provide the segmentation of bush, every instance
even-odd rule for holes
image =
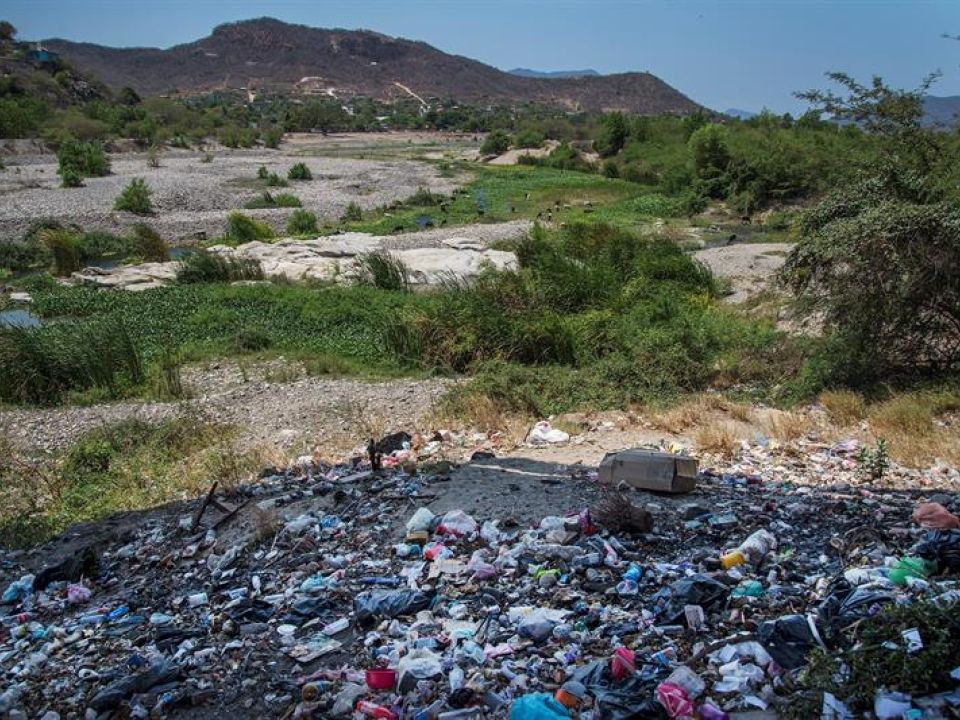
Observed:
[[[355,202],[351,201],[347,206],[341,218],[341,221],[346,222],[358,222],[362,220],[362,208]]]
[[[153,209],[150,197],[152,192],[143,178],[133,178],[117,198],[114,203],[114,209],[120,211],[126,211],[141,215],[148,215],[153,213]]]
[[[160,150],[156,145],[152,145],[147,152],[146,163],[149,168],[160,168]]]
[[[58,172],[64,180],[64,187],[76,187],[76,184],[66,185],[68,174],[71,182],[75,182],[77,177],[98,177],[108,175],[110,171],[110,163],[101,145],[93,141],[83,141],[68,135],[63,141],[57,151],[58,167]]]
[[[520,131],[516,136],[514,144],[518,148],[539,148],[543,146],[545,139],[543,132],[536,128],[531,127]]]
[[[286,229],[288,234],[293,235],[302,235],[315,234],[318,232],[317,219],[315,214],[306,210],[298,209],[291,214],[287,221]]]
[[[272,127],[263,131],[262,137],[265,147],[273,149],[278,148],[282,140],[284,133],[282,128],[276,127]]]
[[[415,193],[405,200],[405,205],[412,207],[429,207],[438,206],[445,202],[447,198],[440,194],[434,193],[420,185]]]
[[[264,350],[268,348],[272,345],[272,341],[269,335],[263,329],[247,327],[238,331],[234,337],[232,349],[236,352],[242,353],[247,352],[256,352]]]
[[[257,176],[259,179],[266,180],[270,177],[270,173],[266,167],[267,166],[260,166],[258,169]]]
[[[302,162],[298,162],[291,167],[288,172],[288,179],[304,181],[312,179],[312,174],[309,168]]]
[[[267,178],[267,185],[270,187],[287,187],[289,183],[285,180],[275,173],[271,173]]]
[[[186,284],[193,283],[217,283],[250,280],[263,280],[263,273],[260,264],[254,259],[214,253],[206,251],[195,251],[189,253],[181,260],[181,264],[177,274],[177,282]]]
[[[133,228],[136,255],[149,262],[162,262],[169,260],[169,247],[165,240],[153,229],[144,223],[136,223]]]
[[[274,233],[271,227],[267,224],[238,212],[233,212],[228,215],[226,238],[237,244],[273,238]]]
[[[606,159],[602,166],[602,173],[605,177],[614,179],[620,176],[619,166],[613,159]]]
[[[614,156],[623,148],[629,132],[626,121],[622,113],[616,111],[606,116],[601,134],[594,143],[594,150],[603,158]]]
[[[62,178],[61,186],[66,188],[83,187],[83,176],[77,171],[73,169],[63,169],[62,171],[58,171]]]
[[[29,238],[22,241],[6,241],[0,240],[0,267],[13,271],[23,270],[48,265],[51,260],[49,249],[41,242]]]
[[[507,151],[510,145],[510,139],[508,135],[502,131],[498,130],[494,130],[487,135],[480,149],[481,155],[499,155]]]

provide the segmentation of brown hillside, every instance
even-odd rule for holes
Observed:
[[[406,89],[420,97],[450,98],[464,101],[537,102],[553,104],[573,110],[620,110],[644,114],[693,112],[700,106],[650,73],[629,73],[605,76],[553,79],[519,77],[464,57],[447,54],[427,44],[364,31],[318,29],[265,18],[217,26],[208,38],[164,50],[152,48],[114,48],[56,39],[43,42],[46,47],[60,53],[76,67],[94,74],[113,87],[131,86],[141,94],[188,93],[234,88],[330,92],[339,97],[363,95],[384,99],[408,96]]]

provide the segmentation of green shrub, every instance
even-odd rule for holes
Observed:
[[[412,207],[427,207],[438,206],[445,202],[447,198],[440,194],[434,193],[420,185],[415,193],[405,200],[405,204]]]
[[[487,135],[480,149],[481,155],[498,155],[508,151],[510,144],[510,139],[508,135],[502,131],[498,130],[494,130]]]
[[[312,174],[309,168],[302,162],[298,162],[291,167],[288,172],[288,179],[293,180],[298,180],[303,181],[312,179]]]
[[[84,141],[68,135],[63,141],[57,150],[58,172],[64,180],[65,187],[73,187],[77,185],[66,185],[66,178],[68,173],[72,182],[77,177],[98,177],[108,175],[110,171],[110,162],[101,145],[94,141]]]
[[[409,291],[409,270],[402,260],[387,252],[373,252],[358,256],[358,270],[357,281],[362,284],[370,285],[384,290]]]
[[[545,137],[542,131],[534,127],[529,127],[519,132],[515,138],[514,145],[518,148],[538,148],[542,147],[545,141]]]
[[[177,275],[177,283],[207,283],[230,282],[249,280],[263,280],[263,273],[260,264],[254,259],[201,251],[194,251],[189,253],[182,259]]]
[[[238,331],[235,336],[233,342],[233,350],[240,353],[247,352],[256,352],[264,350],[272,346],[272,340],[267,332],[261,329],[253,327],[245,327]]]
[[[351,201],[347,206],[341,218],[341,221],[346,222],[358,222],[362,220],[362,208],[355,202]]]
[[[151,198],[152,192],[143,178],[133,178],[116,199],[114,203],[114,209],[120,211],[126,211],[141,215],[148,215],[153,213]]]
[[[83,177],[77,170],[68,168],[61,171],[57,171],[61,174],[61,186],[66,188],[83,187]]]
[[[262,137],[265,147],[273,149],[278,148],[282,140],[284,133],[282,128],[276,127],[270,127],[263,131]]]
[[[270,177],[270,173],[266,167],[267,166],[260,166],[258,169],[257,176],[259,179],[266,180]]]
[[[267,178],[266,186],[273,187],[287,187],[289,183],[285,180],[275,173],[270,173]]]
[[[273,238],[274,233],[271,227],[266,223],[255,219],[238,212],[233,212],[228,215],[226,234],[228,239],[237,244]]]
[[[298,209],[293,212],[287,221],[286,229],[289,235],[302,235],[315,234],[318,232],[317,219],[315,214],[306,210]]]
[[[606,159],[602,166],[602,174],[608,178],[616,178],[620,177],[619,165],[613,159]]]
[[[169,248],[167,243],[155,230],[144,223],[140,222],[133,225],[134,250],[136,255],[149,262],[162,262],[169,260]]]
[[[49,250],[44,244],[33,239],[26,239],[22,241],[8,241],[0,240],[0,267],[13,271],[23,270],[48,265],[51,261],[51,256]]]

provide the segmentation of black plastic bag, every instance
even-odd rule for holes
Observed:
[[[363,623],[379,617],[387,617],[391,618],[401,615],[412,614],[428,608],[433,600],[430,596],[418,590],[406,589],[399,590],[376,590],[359,593],[354,599],[354,608],[358,622]]]
[[[143,693],[158,685],[165,684],[177,680],[181,677],[181,669],[165,661],[161,661],[151,666],[142,672],[125,677],[110,684],[95,695],[88,705],[97,712],[116,709],[124,701],[136,694]]]
[[[895,601],[895,596],[889,592],[869,588],[853,587],[843,581],[833,593],[822,602],[818,609],[819,618],[827,636],[823,639],[833,642],[842,630],[858,621],[876,614],[878,607]]]
[[[810,623],[817,623],[815,618],[802,615],[788,615],[777,619],[763,622],[757,630],[758,640],[773,659],[784,669],[792,670],[806,665],[808,653],[819,644]]]
[[[960,571],[960,530],[956,529],[949,530],[938,530],[928,531],[923,538],[913,549],[913,553],[927,560],[935,561],[939,564],[941,571],[948,569],[954,571]]]
[[[668,716],[664,708],[655,697],[655,691],[658,684],[669,675],[670,670],[666,668],[658,668],[631,676],[618,684],[614,679],[607,660],[599,660],[582,667],[573,673],[573,679],[583,683],[588,693],[594,697],[599,720],[667,720]]]
[[[668,623],[675,623],[684,617],[684,605],[700,605],[705,611],[715,606],[723,603],[729,594],[730,590],[726,585],[708,576],[701,574],[697,574],[689,577],[683,578],[660,590],[651,597],[654,604],[653,612],[662,620]]]

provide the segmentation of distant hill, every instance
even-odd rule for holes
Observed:
[[[700,109],[697,104],[649,72],[570,78],[533,78],[516,76],[464,57],[447,54],[427,44],[392,37],[365,30],[318,29],[265,18],[217,26],[209,37],[167,49],[145,48],[115,48],[56,39],[42,41],[45,46],[59,53],[76,67],[96,75],[113,88],[130,86],[142,95],[169,94],[193,94],[216,90],[238,88],[300,92],[346,97],[361,95],[384,99],[408,97],[450,99],[475,102],[531,102],[555,105],[573,111],[585,110],[598,111],[619,110],[643,114],[687,114]]]
[[[735,117],[743,120],[747,120],[756,116],[758,113],[746,110],[733,108],[728,109],[723,111],[723,114],[731,117]]]
[[[924,107],[925,113],[924,122],[930,125],[949,127],[956,126],[960,120],[960,96],[950,96],[940,97],[931,95],[924,98]]]
[[[601,74],[592,69],[560,71],[540,71],[524,68],[515,68],[508,71],[509,74],[521,77],[536,78],[560,78],[598,77]]]

